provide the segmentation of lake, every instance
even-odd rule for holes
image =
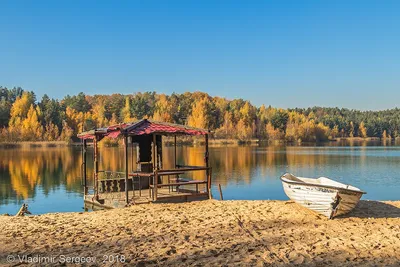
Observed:
[[[294,146],[260,146],[210,147],[210,164],[213,168],[213,194],[215,198],[220,197],[217,188],[221,183],[224,199],[260,200],[265,199],[286,200],[279,177],[287,171],[299,176],[313,177],[326,176],[345,183],[351,184],[367,192],[362,199],[379,200],[400,200],[400,146],[332,146],[301,147]],[[79,147],[60,148],[0,149],[0,214],[6,213],[15,214],[23,203],[27,203],[31,212],[36,215],[51,212],[83,211],[83,198],[81,182],[81,151]],[[100,148],[100,170],[124,171],[123,148]],[[195,165],[203,165],[204,148],[200,147],[182,146],[178,149],[178,164]],[[173,161],[173,147],[164,147],[163,163],[165,167],[172,167]],[[92,161],[88,160],[88,176],[92,175],[93,167]],[[89,160],[92,152],[89,147]]]

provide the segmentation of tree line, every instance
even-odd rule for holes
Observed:
[[[144,118],[187,125],[202,128],[210,129],[213,133],[214,138],[247,140],[255,138],[265,140],[282,140],[292,142],[310,142],[323,141],[340,137],[363,137],[394,138],[400,136],[400,112],[398,108],[381,111],[362,111],[339,108],[325,108],[321,107],[286,109],[276,108],[264,105],[257,107],[242,99],[229,100],[221,97],[214,97],[202,92],[190,92],[168,95],[151,92],[137,93],[126,95],[121,94],[101,95],[86,95],[82,92],[72,96],[68,95],[61,100],[53,99],[45,95],[38,101],[34,92],[26,91],[19,87],[10,88],[0,87],[0,141],[4,142],[27,141],[54,141],[59,140],[71,142],[79,132],[124,122],[131,122]]]

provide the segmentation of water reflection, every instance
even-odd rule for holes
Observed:
[[[291,172],[300,176],[307,176],[311,177],[326,176],[357,186],[368,192],[367,199],[392,200],[399,199],[400,169],[399,163],[400,155],[400,148],[396,146],[358,146],[352,145],[344,147],[330,146],[296,147],[274,146],[266,147],[258,146],[210,147],[210,164],[213,169],[213,194],[217,196],[216,185],[222,184],[225,199],[286,199],[279,180],[280,175],[285,172]],[[82,157],[80,148],[52,148],[14,149],[0,150],[0,213],[15,213],[22,202],[30,204],[34,213],[41,213],[59,211],[77,211],[82,209],[81,163]],[[124,171],[123,148],[100,148],[100,170]],[[177,147],[177,163],[183,165],[204,165],[204,147]],[[170,147],[164,147],[163,164],[164,168],[172,168],[174,164],[174,149]],[[92,151],[89,147],[88,156],[88,177],[91,182],[93,172]],[[203,172],[195,172],[187,175],[195,179],[205,179]],[[131,149],[130,154],[131,159],[135,159],[136,149]],[[130,169],[136,169],[135,160],[130,160]]]

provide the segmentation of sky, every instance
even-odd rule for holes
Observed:
[[[34,90],[40,98],[44,93],[58,99],[81,92],[88,94],[134,93],[140,91],[152,91],[169,94],[173,92],[200,91],[230,99],[243,98],[258,106],[262,104],[285,108],[320,106],[370,110],[390,109],[400,105],[400,1],[339,1],[282,0],[272,1],[176,0],[114,1],[61,1],[2,1],[0,3],[0,85],[9,87],[20,86],[27,90]]]

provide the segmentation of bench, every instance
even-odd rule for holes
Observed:
[[[162,184],[157,184],[157,188],[166,187],[172,187],[176,186],[176,192],[180,193],[179,192],[179,188],[180,186],[189,185],[196,185],[196,194],[199,190],[198,189],[198,185],[201,184],[207,184],[207,181],[194,181],[196,180],[186,181],[188,180],[182,181],[181,179],[181,182],[177,182]],[[154,185],[150,185],[151,189],[152,188],[156,187]]]
[[[204,184],[208,182],[206,181],[186,181],[184,182],[169,183],[163,184],[157,184],[158,189],[159,188],[161,187],[174,186],[188,185],[193,184]],[[154,187],[154,185],[150,185],[150,187]]]

